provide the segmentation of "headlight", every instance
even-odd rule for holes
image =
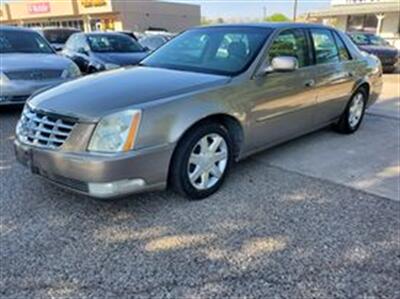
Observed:
[[[8,82],[9,82],[9,80],[6,75],[2,72],[0,72],[0,85],[2,85]]]
[[[120,65],[109,63],[105,63],[104,65],[104,69],[107,70],[115,69],[120,67]]]
[[[87,150],[97,152],[106,152],[110,153],[128,151],[134,149],[135,141],[141,118],[141,111],[137,110],[127,110],[104,117],[97,125]]]
[[[68,68],[63,71],[62,76],[63,79],[72,79],[81,76],[81,74],[80,70],[76,64],[72,63],[68,66]]]

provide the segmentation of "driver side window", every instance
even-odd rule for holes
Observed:
[[[292,30],[287,30],[280,33],[273,43],[269,51],[268,57],[270,65],[274,57],[283,56],[288,56],[293,57],[297,59],[300,67],[302,67],[310,65],[309,53],[308,49],[306,36],[303,30],[299,29]]]

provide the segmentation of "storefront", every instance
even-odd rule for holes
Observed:
[[[387,40],[398,48],[400,48],[400,5],[398,1],[388,0],[332,0],[332,5],[330,9],[323,11],[313,12],[306,15],[306,20],[310,22],[315,22],[327,24],[348,32],[359,31],[370,32],[379,35]]]
[[[71,27],[78,28],[85,31],[108,30],[121,30],[142,31],[146,30],[150,27],[161,27],[171,31],[180,31],[190,27],[200,25],[200,6],[177,3],[172,3],[153,1],[98,0],[24,0],[1,4],[0,9],[0,23],[3,24],[31,27]]]

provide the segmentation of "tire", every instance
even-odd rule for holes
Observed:
[[[203,199],[217,192],[223,183],[227,175],[230,170],[233,159],[233,141],[227,129],[220,124],[212,122],[205,122],[189,131],[178,144],[172,159],[169,177],[169,183],[172,189],[191,200],[198,200]],[[201,175],[196,179],[197,174],[204,172],[208,172],[208,175]],[[216,145],[220,143],[214,152],[212,145]],[[221,158],[220,162],[215,160]],[[226,153],[226,160],[223,159]],[[206,183],[208,179],[209,183]]]
[[[338,123],[334,125],[334,129],[338,132],[344,134],[351,134],[357,131],[361,124],[364,117],[368,96],[365,88],[359,88],[352,96],[343,113]],[[355,103],[359,101],[360,99],[362,102],[362,107]],[[358,106],[356,109],[354,105]]]

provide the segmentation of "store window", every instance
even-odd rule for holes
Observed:
[[[378,22],[377,16],[373,14],[370,14],[366,15],[353,15],[348,17],[347,27],[347,31],[351,32],[358,31],[374,33],[376,33]]]

